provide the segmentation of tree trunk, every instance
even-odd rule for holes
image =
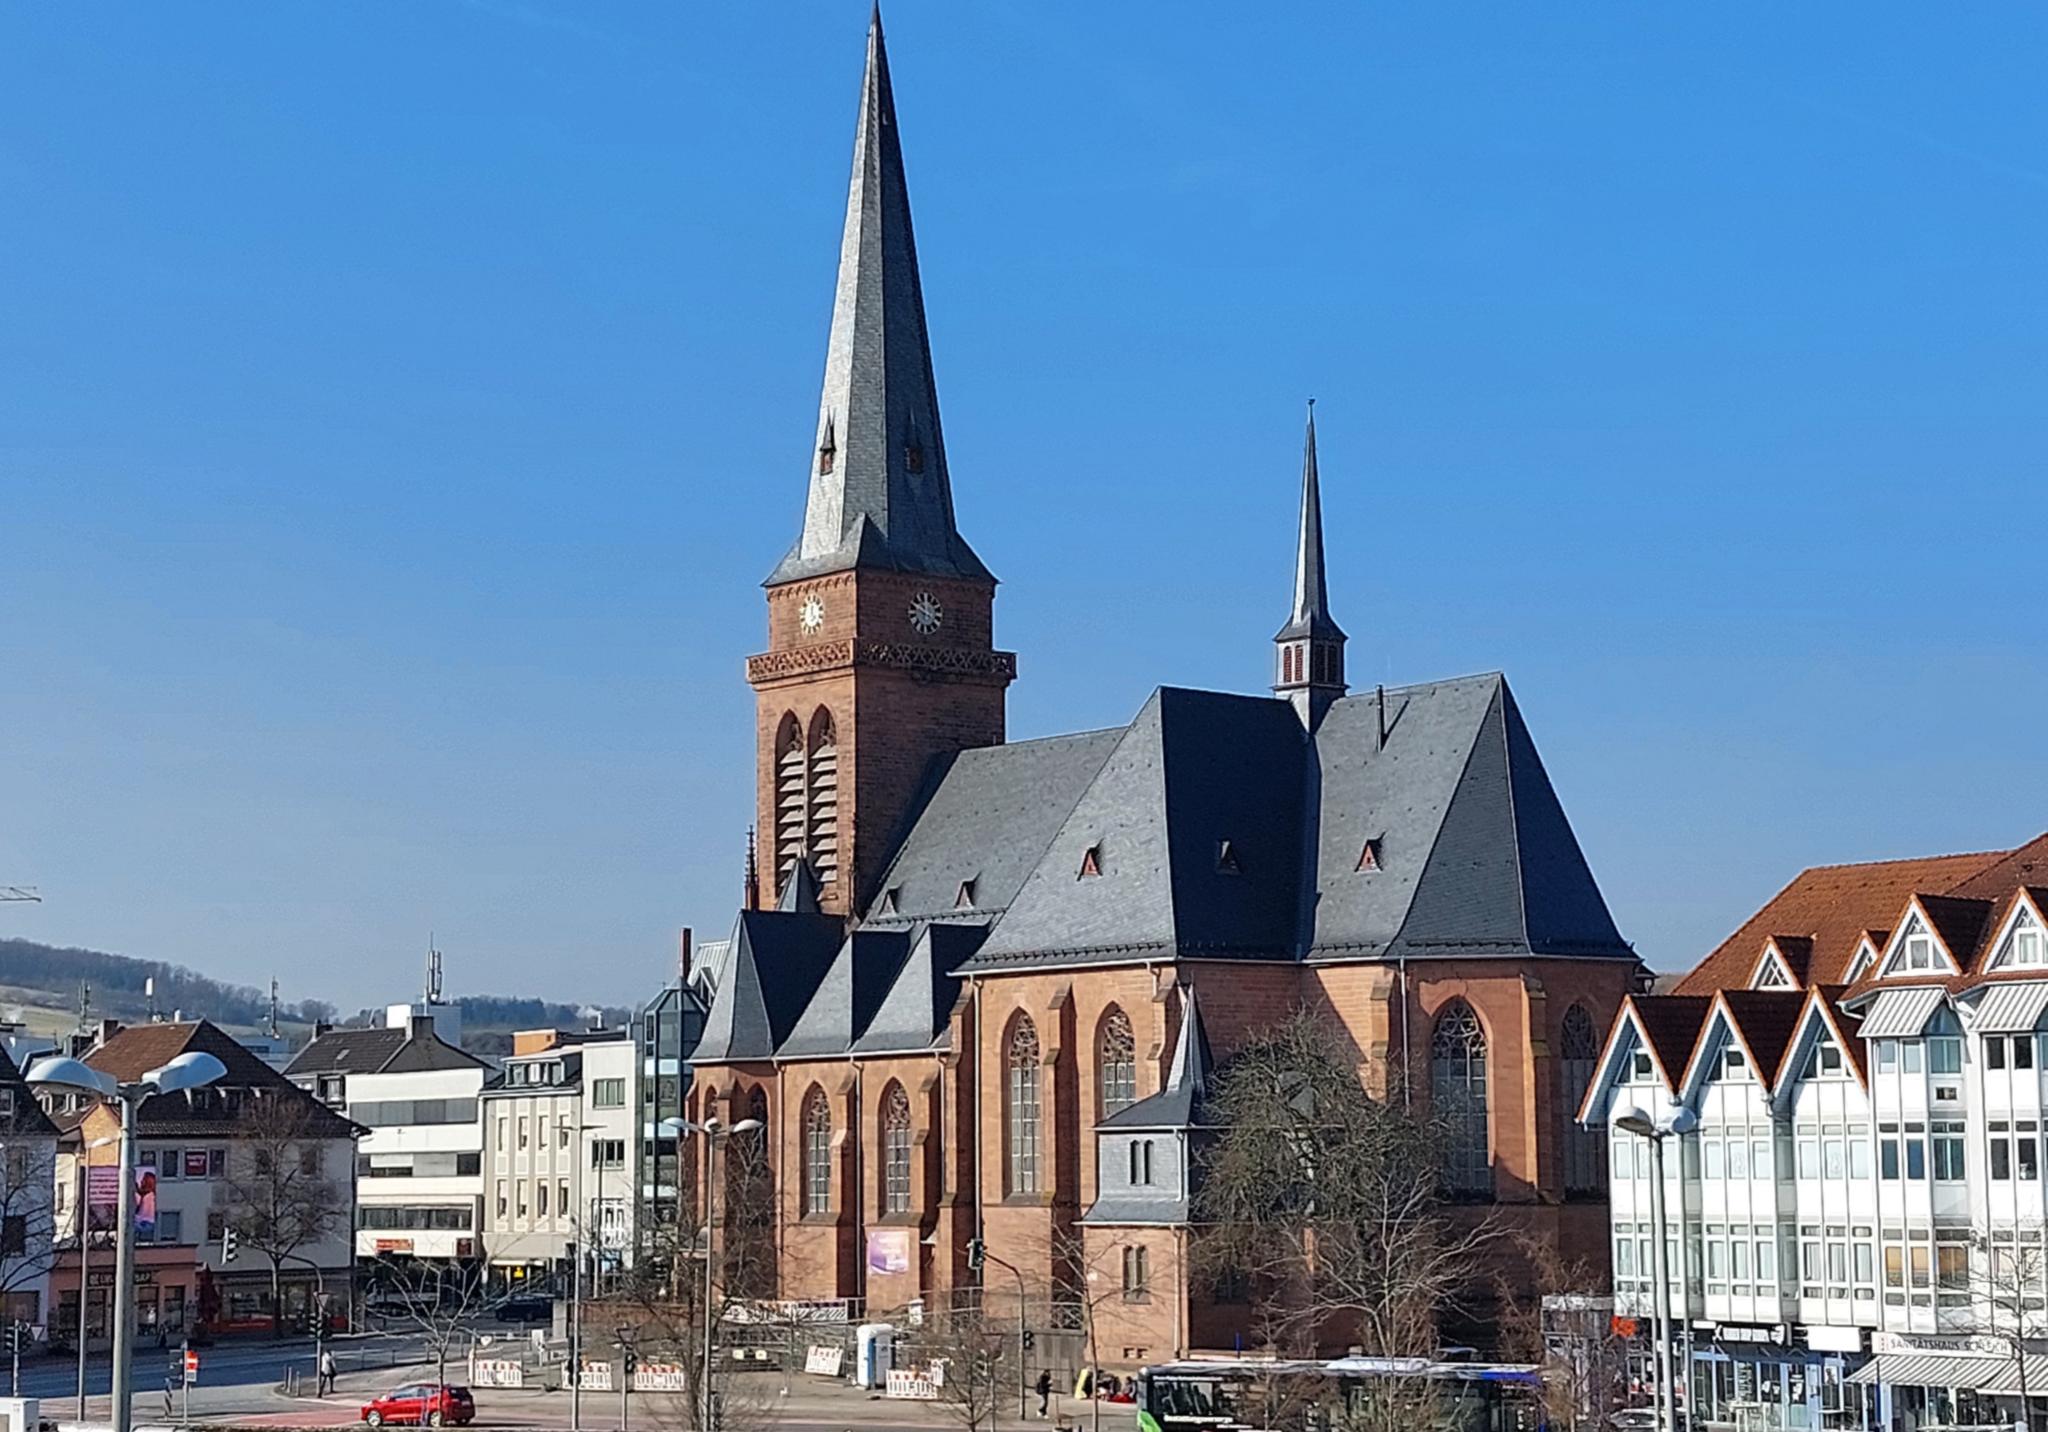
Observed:
[[[281,1260],[273,1253],[270,1257],[272,1265],[272,1275],[271,1279],[273,1299],[272,1323],[274,1340],[281,1337],[283,1332],[282,1321]]]

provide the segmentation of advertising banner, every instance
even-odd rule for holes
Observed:
[[[157,1176],[154,1169],[143,1168],[136,1171],[134,1230],[136,1241],[154,1241],[157,1216]]]
[[[867,1268],[871,1273],[892,1274],[907,1274],[911,1268],[912,1230],[905,1228],[869,1229],[867,1236]]]
[[[86,1190],[89,1224],[90,1230],[112,1232],[116,1226],[120,1178],[119,1167],[112,1165],[88,1167]]]

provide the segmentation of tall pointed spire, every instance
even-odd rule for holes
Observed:
[[[1310,398],[1307,418],[1292,608],[1289,620],[1276,634],[1276,692],[1294,698],[1311,728],[1319,721],[1324,710],[1346,689],[1343,662],[1345,634],[1330,613],[1326,577],[1314,404]]]
[[[854,567],[877,567],[993,582],[993,577],[956,530],[900,143],[879,6],[871,19],[837,284],[803,529],[799,540],[768,580],[770,585]]]

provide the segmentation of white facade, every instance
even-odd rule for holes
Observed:
[[[0,1327],[18,1321],[37,1326],[46,1322],[52,1309],[51,1282],[59,1214],[55,1204],[57,1137],[42,1120],[24,1086],[0,1084]],[[23,1126],[36,1123],[38,1132]]]
[[[1967,982],[1922,911],[1912,910],[1869,963],[1878,982],[1850,993],[1738,991],[1716,997],[1688,1041],[1686,1068],[1674,1069],[1673,1013],[1682,1001],[1633,1000],[1619,1019],[1583,1116],[1604,1123],[1631,1106],[1658,1116],[1677,1104],[1698,1115],[1698,1133],[1665,1140],[1671,1315],[1692,1349],[1691,1393],[1708,1420],[1747,1406],[1768,1426],[1886,1426],[1902,1414],[1921,1424],[2012,1423],[2019,1415],[2021,1333],[2036,1425],[2048,1415],[2048,1149],[2042,1144],[2048,1101],[2048,968],[2040,912],[2024,897],[1987,936],[1979,978]],[[1617,1312],[1647,1318],[1653,1307],[1648,1141],[1616,1130],[1612,1142],[1613,1265]]]
[[[632,1143],[638,1087],[636,1050],[629,1035],[608,1035],[561,1042],[515,1054],[506,1060],[502,1080],[484,1095],[484,1126],[487,1173],[487,1236],[493,1265],[526,1270],[518,1276],[550,1276],[561,1271],[576,1241],[594,1242],[609,1265],[630,1257],[632,1238]]]
[[[358,1145],[357,1226],[355,1250],[358,1257],[398,1254],[431,1259],[470,1259],[482,1256],[483,1134],[479,1113],[484,1067],[466,1064],[462,1067],[350,1075],[346,1087],[346,1113],[369,1130]]]

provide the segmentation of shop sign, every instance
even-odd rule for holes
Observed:
[[[374,1248],[377,1253],[412,1253],[414,1249],[414,1240],[407,1238],[380,1238],[375,1241]]]
[[[115,1282],[115,1270],[95,1270],[88,1272],[87,1281],[89,1287],[98,1288],[111,1288]],[[153,1286],[155,1282],[155,1269],[139,1268],[134,1272],[133,1287]]]
[[[1785,1324],[1765,1326],[1721,1323],[1716,1325],[1714,1334],[1720,1341],[1759,1344],[1783,1344],[1789,1342],[1789,1326]]]
[[[1809,1326],[1806,1330],[1807,1345],[1815,1351],[1860,1352],[1863,1348],[1863,1330],[1856,1327],[1824,1326]]]
[[[1872,1334],[1872,1352],[1882,1355],[1937,1352],[1968,1353],[1997,1356],[2010,1356],[2010,1348],[2004,1340],[1994,1336],[1978,1335],[1948,1335],[1901,1333],[1878,1331]]]

